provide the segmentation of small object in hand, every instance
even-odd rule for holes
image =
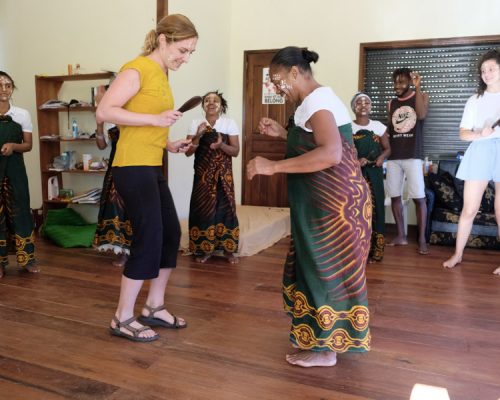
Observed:
[[[497,126],[500,127],[500,119],[499,119],[492,125],[492,129],[495,129]]]
[[[202,101],[202,97],[200,96],[194,96],[187,101],[177,110],[183,113],[188,111],[199,105]]]

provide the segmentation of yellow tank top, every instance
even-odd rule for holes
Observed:
[[[115,155],[112,166],[157,166],[162,165],[163,153],[168,140],[169,128],[149,126],[126,126],[120,125],[120,137],[118,141]],[[119,72],[129,69],[136,69],[140,75],[140,88],[137,94],[126,103],[123,108],[132,112],[151,114],[158,114],[164,111],[173,109],[174,103],[172,92],[166,74],[156,62],[146,57],[141,56],[125,64]]]

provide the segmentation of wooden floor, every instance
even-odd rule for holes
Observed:
[[[281,276],[288,240],[284,239],[273,247],[234,266],[218,259],[203,266],[192,262],[189,257],[179,255],[179,265],[172,277],[167,296],[168,309],[188,320],[189,328],[178,331],[161,329],[161,339],[150,344],[135,343],[109,335],[108,328],[119,293],[120,270],[110,265],[110,258],[88,249],[62,249],[38,240],[38,258],[44,272],[35,276],[10,267],[0,283],[0,398],[9,400],[102,399],[124,400],[185,399],[243,400],[322,399],[348,400],[361,399],[409,399],[413,386],[418,383],[446,388],[451,400],[500,400],[500,278],[490,274],[500,263],[500,252],[467,250],[464,265],[453,270],[444,270],[440,264],[452,249],[432,246],[429,256],[417,256],[416,245],[387,248],[384,263],[368,266],[367,272],[371,315],[372,351],[364,354],[342,354],[336,367],[304,369],[288,365],[284,359],[291,347],[288,341],[289,320],[282,311]],[[142,292],[139,305],[145,300]]]

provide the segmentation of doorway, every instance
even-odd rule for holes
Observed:
[[[249,161],[258,155],[273,160],[284,159],[286,147],[286,142],[281,139],[273,138],[262,135],[258,132],[258,122],[263,117],[268,117],[274,119],[283,126],[287,125],[288,118],[294,113],[293,105],[276,103],[270,98],[263,96],[264,89],[265,73],[270,64],[272,58],[278,50],[255,50],[244,52],[244,74],[243,131],[242,204],[249,205],[275,207],[288,207],[288,202],[286,178],[286,174],[276,174],[272,176],[257,175],[251,181],[246,178],[246,166]]]

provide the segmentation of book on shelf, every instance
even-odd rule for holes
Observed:
[[[69,103],[60,100],[54,99],[52,99],[47,101],[40,106],[40,109],[51,109],[55,108],[68,107],[69,105]]]
[[[40,109],[54,109],[72,107],[70,108],[83,107],[93,107],[91,106],[93,105],[88,102],[83,101],[74,99],[70,100],[70,102],[66,102],[61,100],[55,99],[51,99],[43,103],[40,107]]]
[[[71,198],[71,202],[74,203],[81,203],[94,204],[99,202],[100,200],[101,193],[102,189],[100,188],[96,188],[87,191]]]
[[[79,100],[71,100],[69,104],[69,107],[92,107],[92,105],[91,103]]]
[[[59,140],[60,138],[60,136],[56,134],[50,134],[48,135],[44,135],[40,136],[40,139],[43,140]]]

